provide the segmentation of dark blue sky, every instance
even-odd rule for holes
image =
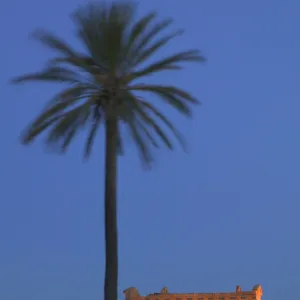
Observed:
[[[134,147],[129,146],[126,157],[121,159],[119,181],[120,291],[134,284],[143,294],[159,291],[165,284],[173,292],[233,291],[238,283],[245,289],[251,289],[256,282],[262,284],[266,300],[296,299],[300,283],[300,237],[299,233],[300,187],[299,183],[300,169],[300,75],[300,2],[296,0],[284,1],[277,0],[251,1],[141,0],[140,12],[157,9],[165,16],[174,16],[178,26],[186,29],[186,34],[173,43],[161,54],[198,46],[209,59],[204,66],[192,65],[181,73],[155,77],[158,82],[171,83],[188,89],[204,103],[195,110],[194,121],[183,120],[171,111],[167,113],[188,137],[190,151],[188,155],[179,150],[171,154],[164,150],[157,153],[157,162],[153,172],[142,172]],[[7,0],[1,4],[0,32],[2,39],[0,50],[1,69],[0,74],[2,101],[0,113],[1,146],[0,191],[0,298],[7,300],[61,300],[102,299],[104,259],[103,243],[103,137],[99,136],[90,162],[83,165],[81,144],[84,138],[80,136],[66,156],[51,155],[44,152],[41,140],[27,148],[20,145],[18,139],[20,132],[59,87],[45,85],[11,86],[7,84],[9,77],[40,68],[50,53],[28,39],[28,34],[38,26],[51,30],[78,46],[72,32],[73,28],[68,14],[84,0],[67,1]]]

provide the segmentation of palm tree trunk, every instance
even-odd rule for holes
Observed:
[[[106,138],[105,171],[105,240],[106,262],[105,274],[104,293],[104,300],[117,300],[118,295],[118,246],[117,223],[117,154],[118,128],[117,119],[111,115],[106,122]]]

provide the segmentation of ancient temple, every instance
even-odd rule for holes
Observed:
[[[156,293],[150,294],[146,296],[141,296],[138,291],[135,287],[130,287],[124,291],[125,296],[125,300],[261,300],[263,294],[261,285],[256,285],[250,290],[246,291],[242,291],[241,287],[237,286],[235,292],[213,293],[177,293],[169,292],[165,286],[160,293]]]

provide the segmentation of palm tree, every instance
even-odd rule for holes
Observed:
[[[198,50],[192,50],[176,53],[150,64],[145,64],[149,58],[175,37],[183,32],[179,31],[160,36],[161,32],[172,24],[171,18],[157,21],[157,14],[152,12],[139,19],[135,19],[135,6],[132,2],[120,3],[115,2],[109,5],[97,5],[91,4],[76,10],[72,17],[75,22],[77,36],[85,48],[84,52],[77,51],[58,37],[44,30],[35,32],[34,37],[44,45],[57,53],[57,57],[50,59],[41,71],[17,77],[12,80],[13,84],[31,81],[57,82],[66,84],[65,88],[48,103],[42,112],[30,125],[22,136],[22,143],[29,144],[44,131],[48,131],[45,145],[54,146],[62,152],[66,151],[79,130],[87,128],[88,134],[85,146],[85,158],[89,157],[98,128],[103,125],[105,129],[105,218],[106,266],[105,271],[104,300],[117,300],[118,272],[117,210],[117,158],[123,151],[123,142],[120,132],[121,127],[127,128],[133,138],[145,165],[150,167],[152,160],[151,147],[158,148],[162,146],[173,149],[173,143],[163,128],[162,123],[182,143],[181,136],[164,114],[150,102],[141,97],[138,93],[147,92],[159,98],[184,115],[191,116],[190,105],[199,103],[192,95],[174,86],[137,82],[147,76],[169,70],[181,70],[181,62],[204,62],[203,58]]]

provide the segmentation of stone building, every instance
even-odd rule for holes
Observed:
[[[125,296],[125,300],[262,300],[262,296],[263,294],[261,285],[256,285],[249,291],[242,291],[241,287],[237,285],[235,292],[213,293],[177,293],[169,292],[165,286],[160,293],[156,293],[150,294],[146,296],[141,296],[138,291],[135,287],[130,287],[124,291]]]

